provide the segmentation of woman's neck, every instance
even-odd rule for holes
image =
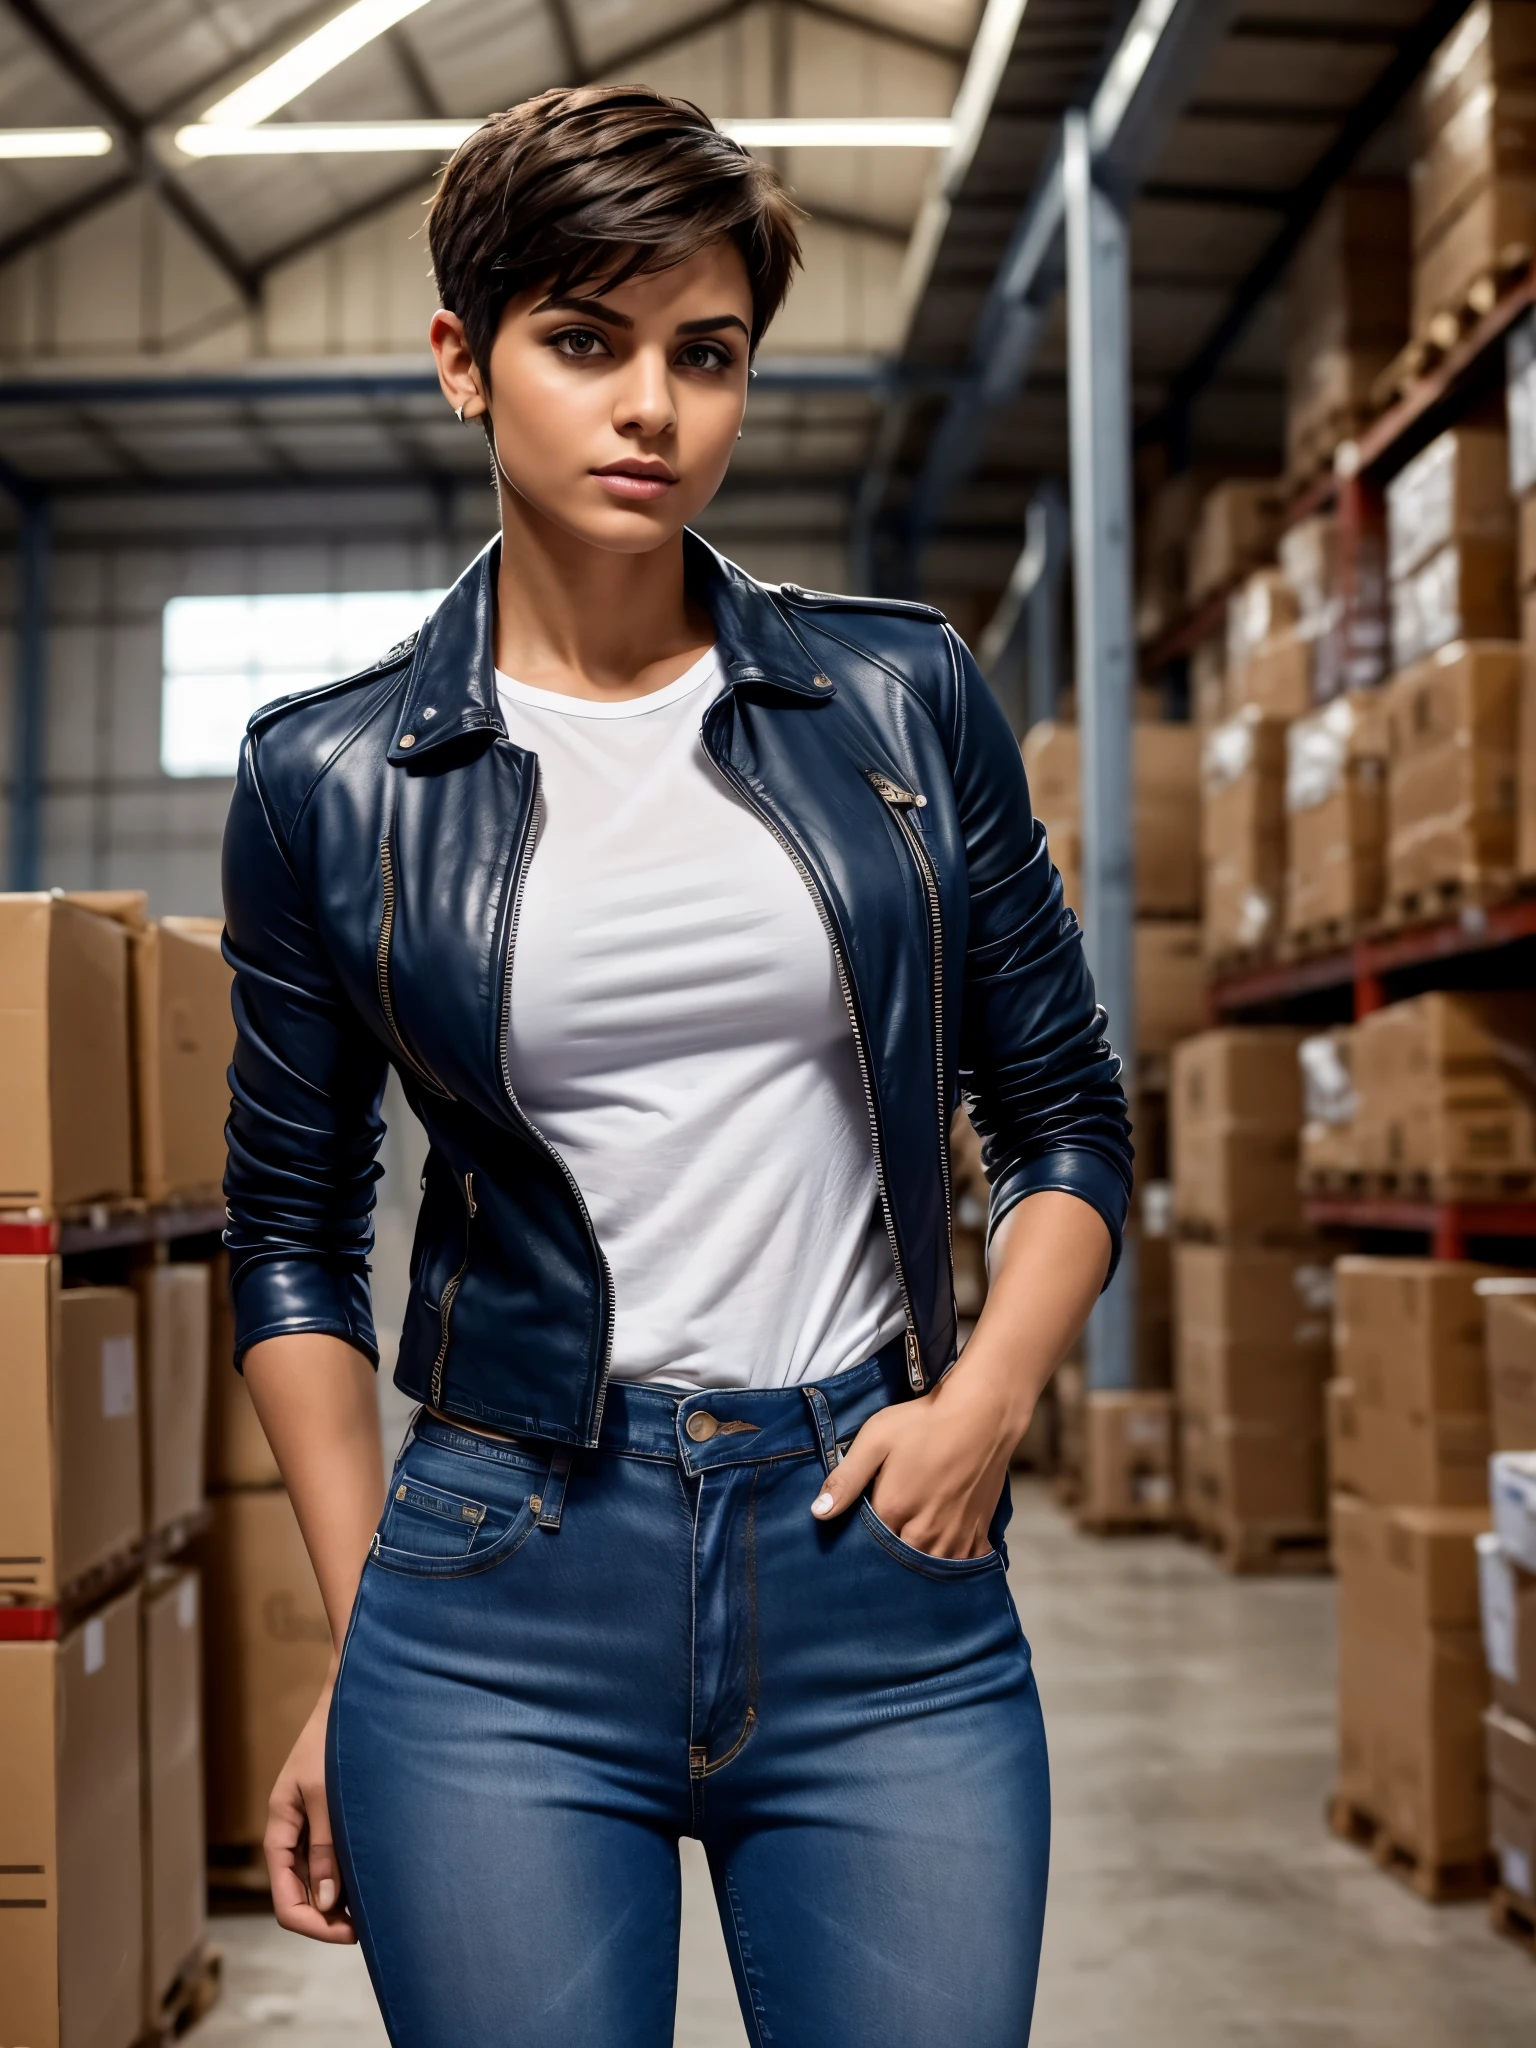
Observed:
[[[594,547],[552,526],[502,487],[502,540],[494,640],[497,669],[533,686],[590,700],[620,700],[649,694],[681,676],[711,646],[715,633],[705,613],[686,596],[682,534],[645,554],[625,554]]]

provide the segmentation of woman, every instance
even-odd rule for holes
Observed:
[[[636,88],[551,92],[485,124],[449,164],[431,214],[439,379],[454,413],[487,434],[502,530],[416,635],[363,675],[269,708],[252,722],[228,829],[225,892],[238,1028],[227,1195],[240,1360],[296,1507],[341,1655],[273,1793],[267,1850],[280,1922],[322,1941],[361,1940],[394,2043],[659,2048],[673,2039],[681,1834],[706,1845],[748,2032],[757,2043],[1002,2047],[1027,2038],[1044,1908],[1049,1794],[1039,1705],[1000,1550],[1009,1453],[1111,1268],[1127,1199],[1130,1148],[1116,1066],[1008,730],[963,646],[933,610],[758,586],[685,531],[720,485],[745,411],[750,359],[798,261],[793,211],[777,183],[691,107]],[[396,1380],[422,1405],[384,1493],[366,1266],[382,1085],[392,1063],[431,1139]],[[992,1292],[957,1364],[945,1133],[962,1090],[985,1140],[992,1187]]]

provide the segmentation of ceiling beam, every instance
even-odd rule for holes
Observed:
[[[969,45],[956,43],[894,22],[884,21],[848,6],[836,4],[836,0],[790,0],[791,7],[796,12],[845,26],[884,42],[921,54],[963,65],[969,54]]]
[[[147,122],[126,101],[92,59],[53,19],[36,0],[0,0],[10,13],[48,54],[117,132],[136,180],[153,188],[247,305],[257,298],[257,284],[247,265],[219,228],[156,157]]]
[[[549,22],[559,52],[562,72],[571,80],[583,80],[587,74],[586,60],[576,31],[568,0],[543,0],[544,12]]]
[[[1465,14],[1471,0],[1433,0],[1425,15],[1403,36],[1392,59],[1340,126],[1337,135],[1308,174],[1289,194],[1284,223],[1235,288],[1221,317],[1183,368],[1171,379],[1165,404],[1136,430],[1138,443],[1161,441],[1186,418],[1190,403],[1212,377],[1259,307],[1278,282],[1333,185],[1348,172],[1362,148],[1392,114],[1422,72],[1431,55]]]

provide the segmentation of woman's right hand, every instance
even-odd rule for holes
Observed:
[[[356,1943],[358,1934],[346,1908],[329,1820],[325,1779],[325,1740],[333,1689],[329,1679],[296,1741],[271,1793],[264,1842],[276,1919],[283,1928],[316,1940],[341,1944]]]

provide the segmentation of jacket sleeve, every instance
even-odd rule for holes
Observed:
[[[246,739],[224,840],[225,954],[234,970],[233,1005],[236,1030],[225,1190],[237,1367],[250,1345],[276,1335],[321,1332],[342,1337],[378,1364],[368,1276],[386,1055],[347,1002],[319,940],[310,910],[261,786],[254,739]]]
[[[1080,926],[1065,902],[1041,824],[1034,818],[1019,746],[972,657],[952,631],[945,629],[957,675],[951,757],[969,870],[970,914],[960,1048],[960,1083],[982,1146],[990,1187],[988,1239],[1022,1198],[1043,1190],[1065,1191],[1089,1203],[1107,1223],[1113,1246],[1111,1276],[1118,1263],[1132,1180],[1132,1147],[1119,1067],[1085,961]]]

